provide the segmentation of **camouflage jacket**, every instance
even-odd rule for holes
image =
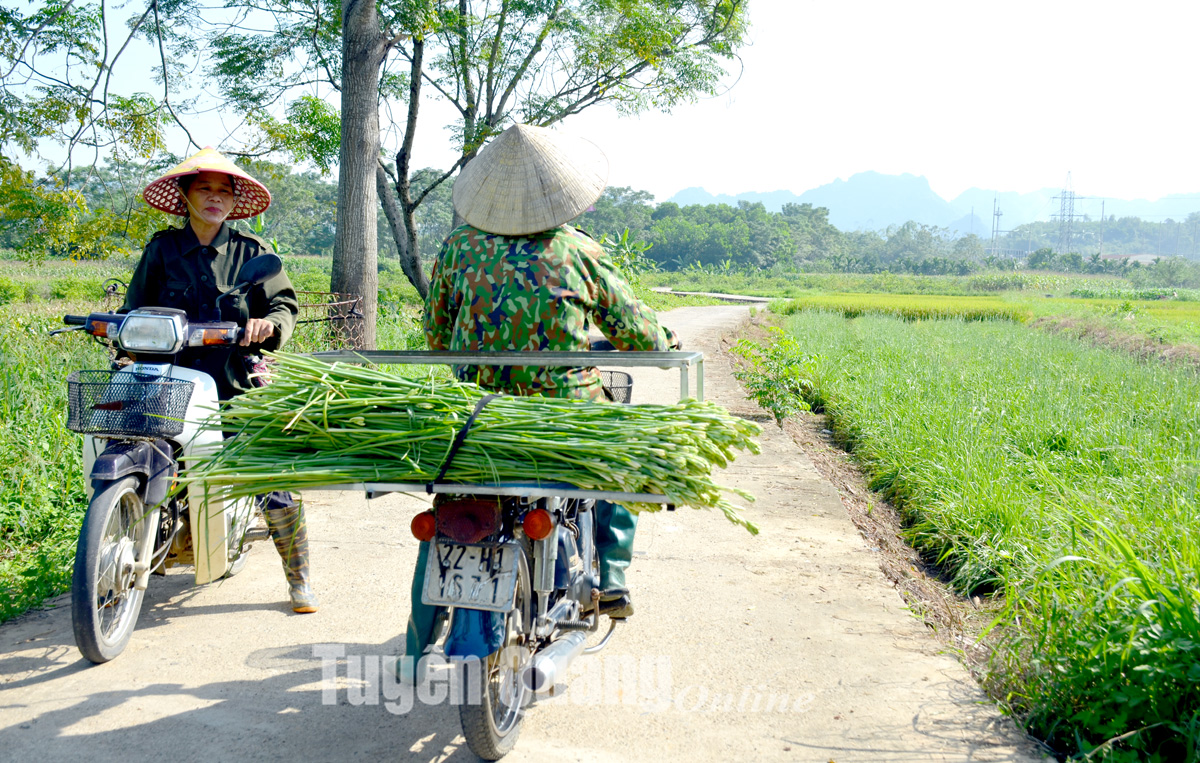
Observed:
[[[585,234],[566,225],[524,237],[497,236],[467,225],[450,232],[434,264],[424,322],[427,341],[431,350],[478,351],[586,351],[589,347],[589,320],[620,350],[669,350],[674,343],[674,335],[659,324],[656,313],[635,296],[600,245]],[[456,369],[460,378],[514,394],[599,399],[604,397],[599,374],[593,367],[469,367]]]

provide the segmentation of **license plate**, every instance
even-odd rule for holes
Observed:
[[[508,613],[514,605],[517,574],[517,556],[520,547],[515,544],[459,544],[450,542],[439,541],[431,545],[428,557],[422,601],[427,605],[448,606]]]

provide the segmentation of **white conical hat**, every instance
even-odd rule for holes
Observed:
[[[470,224],[489,233],[518,236],[551,229],[574,219],[597,200],[606,186],[609,163],[600,148],[590,141],[544,128],[518,124],[509,128],[494,139],[461,171],[453,187],[453,205],[458,214]]]

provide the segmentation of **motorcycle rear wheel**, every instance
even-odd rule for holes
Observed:
[[[530,577],[526,555],[522,553],[518,562],[518,574],[514,607],[506,617],[504,642],[499,650],[478,664],[461,666],[458,672],[462,683],[460,717],[463,733],[472,752],[484,760],[498,760],[513,749],[518,738],[529,694],[524,675],[531,659],[530,640],[533,610]]]
[[[142,604],[144,591],[135,588],[137,551],[144,546],[145,534],[158,531],[157,509],[147,511],[138,493],[138,478],[130,476],[115,481],[98,482],[83,522],[78,540],[72,579],[72,621],[76,644],[85,658],[98,664],[112,660],[124,650],[132,633]]]

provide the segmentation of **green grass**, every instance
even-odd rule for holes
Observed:
[[[1032,319],[1066,319],[1085,328],[1091,327],[1104,333],[1143,338],[1151,343],[1171,345],[1186,344],[1200,345],[1200,301],[1150,299],[1141,301],[1112,298],[1082,298],[1047,296],[1022,292],[982,295],[952,295],[884,293],[828,293],[814,292],[775,304],[774,311],[785,314],[811,309],[838,311],[850,318],[868,314],[895,315],[909,320],[951,318],[971,320],[1003,319],[1018,322],[1026,322]]]
[[[696,270],[644,274],[643,279],[648,286],[668,286],[680,291],[712,292],[778,298],[794,298],[820,292],[965,295],[993,294],[1003,292],[1052,293],[1065,295],[1075,288],[1110,289],[1130,286],[1127,280],[1108,277],[1071,275],[1035,272],[994,272],[963,276],[925,276],[889,274],[805,273],[780,273],[765,271],[751,274],[734,272],[722,273]]]
[[[1087,287],[1074,288],[1069,295],[1075,297],[1102,299],[1133,300],[1167,300],[1165,299],[1192,301],[1200,301],[1200,290],[1181,288],[1176,289],[1168,288],[1141,289],[1117,286],[1112,286],[1107,288]]]
[[[56,302],[43,304],[0,307],[0,621],[13,617],[44,598],[66,591],[69,584],[74,545],[85,504],[81,468],[82,438],[66,430],[66,377],[72,369],[106,366],[108,355],[101,346],[76,335],[48,338],[47,331],[60,326],[63,313],[88,311],[90,304]]]
[[[1200,550],[1196,528],[1200,513],[1200,379],[1193,372],[1152,364],[1006,321],[909,321],[873,315],[847,320],[840,311],[804,311],[786,318],[786,329],[811,355],[814,387],[808,402],[829,412],[835,432],[852,450],[876,488],[898,503],[915,546],[944,565],[960,591],[1004,591],[1008,607],[999,624],[991,689],[1037,732],[1060,750],[1078,754],[1100,746],[1102,756],[1125,760],[1196,760],[1200,737]],[[1108,747],[1103,743],[1124,734],[1130,736]]]

